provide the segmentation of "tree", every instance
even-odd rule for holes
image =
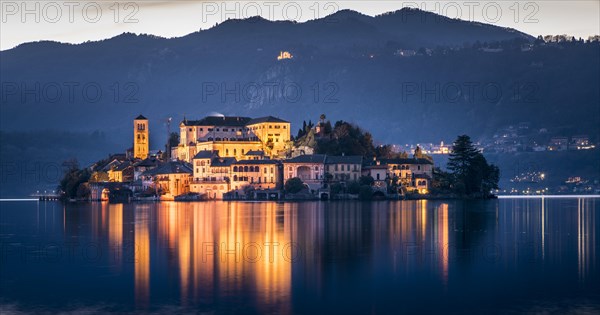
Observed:
[[[350,194],[358,194],[360,191],[361,186],[359,182],[355,181],[354,181],[347,183],[347,192]]]
[[[359,184],[362,186],[366,185],[367,186],[371,186],[374,184],[374,180],[372,176],[370,175],[364,175],[359,178]]]
[[[169,148],[177,147],[178,146],[180,141],[180,137],[178,133],[174,132],[171,132],[169,136],[168,143]]]
[[[467,175],[469,168],[475,157],[479,152],[474,146],[469,136],[465,135],[462,135],[457,138],[453,144],[452,151],[449,156],[449,161],[447,165],[448,169],[461,178]]]
[[[471,195],[475,194],[480,196],[485,197],[490,193],[490,190],[498,188],[499,170],[495,165],[490,165],[482,154],[476,149],[467,135],[460,135],[454,143],[447,167],[451,172],[451,186],[453,191],[459,194],[466,195]]]
[[[287,180],[284,185],[284,188],[287,193],[297,193],[305,189],[306,188],[304,184],[300,178],[296,177]]]
[[[342,192],[343,188],[341,184],[339,183],[332,183],[330,187],[330,191],[332,195],[336,195]]]
[[[59,184],[58,190],[63,192],[63,197],[68,198],[76,198],[78,195],[79,187],[80,185],[89,181],[91,175],[88,169],[79,169],[77,161],[72,160],[62,164],[68,167],[68,168],[65,172]],[[81,191],[83,194],[84,190]]]
[[[359,198],[361,200],[371,200],[373,196],[373,190],[371,186],[364,185],[360,187]]]

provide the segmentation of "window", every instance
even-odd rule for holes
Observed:
[[[419,164],[418,166],[418,170],[421,170],[421,166]]]
[[[237,172],[238,170],[237,166],[234,166],[233,168],[233,172]]]
[[[319,167],[317,166],[315,166],[314,170],[317,171],[319,170]]]
[[[380,175],[378,172],[376,175],[376,179],[379,180],[380,180]],[[356,177],[356,176],[355,175],[355,177]]]
[[[202,133],[203,129],[204,128],[199,128],[199,132],[200,130]]]
[[[192,128],[189,128],[188,131],[191,132],[192,132]]]
[[[244,166],[244,172],[248,172],[248,166]]]
[[[217,133],[219,131],[221,130],[218,128],[216,128]]]
[[[223,130],[224,132],[228,132],[228,129],[227,128],[223,128]]]
[[[267,172],[267,167],[265,167],[263,168],[265,175]]]

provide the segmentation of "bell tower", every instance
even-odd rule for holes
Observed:
[[[134,151],[134,158],[145,159],[148,157],[149,151],[149,131],[148,120],[143,115],[139,115],[138,117],[134,119],[134,143],[133,147]]]

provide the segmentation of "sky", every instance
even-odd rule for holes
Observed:
[[[164,37],[179,37],[203,29],[207,29],[230,18],[246,18],[258,15],[270,20],[294,20],[300,22],[324,17],[342,9],[351,9],[371,16],[400,9],[404,7],[414,7],[455,18],[486,23],[504,27],[510,27],[535,36],[565,34],[586,39],[591,35],[600,35],[600,0],[585,0],[563,1],[554,0],[538,1],[509,0],[505,1],[389,1],[321,1],[313,0],[291,1],[198,1],[187,0],[165,1],[74,0],[68,1],[0,0],[0,50],[10,49],[22,43],[43,40],[76,43],[110,38],[125,32],[151,34]]]

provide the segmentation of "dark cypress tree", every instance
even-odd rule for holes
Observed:
[[[450,171],[459,176],[463,176],[467,174],[470,166],[475,158],[479,152],[477,150],[474,146],[469,136],[465,135],[462,135],[457,138],[453,144],[452,151],[450,154],[449,161],[447,166]]]
[[[447,167],[452,173],[452,182],[453,189],[456,193],[468,195],[476,194],[483,197],[487,197],[490,191],[498,188],[499,170],[495,165],[490,165],[485,158],[474,146],[469,136],[465,135],[460,135],[453,144],[452,150]]]

